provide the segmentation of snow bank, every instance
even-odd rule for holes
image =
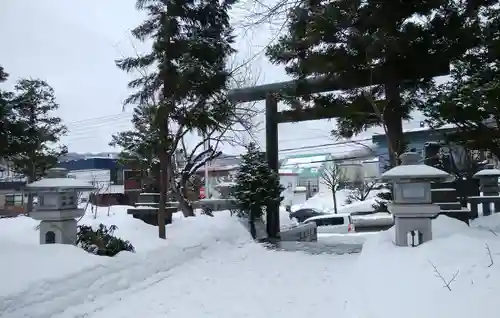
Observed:
[[[98,208],[97,214],[90,213],[90,208],[84,217],[78,223],[96,225],[100,223],[117,226],[116,236],[130,241],[136,249],[136,253],[120,253],[117,257],[111,258],[95,256],[84,251],[78,247],[65,245],[39,245],[39,233],[37,229],[39,222],[27,217],[0,219],[0,254],[7,256],[0,263],[0,296],[20,291],[26,288],[29,284],[66,276],[88,270],[95,270],[95,266],[107,266],[111,263],[121,262],[121,259],[142,259],[147,255],[156,253],[163,248],[168,250],[179,251],[195,246],[203,246],[223,242],[229,244],[237,244],[250,241],[249,234],[229,212],[218,212],[215,217],[201,216],[194,218],[184,218],[179,214],[175,214],[173,224],[167,226],[167,240],[158,239],[157,227],[151,226],[126,214],[127,206],[116,206],[111,208]]]
[[[350,204],[346,204],[346,200],[351,190],[343,189],[336,192],[337,205],[339,213],[346,213],[359,212],[374,211],[372,206],[375,202],[376,194],[383,190],[375,190],[371,191],[368,197],[365,201],[358,201]],[[303,208],[314,208],[324,212],[333,213],[334,211],[333,194],[328,190],[322,190],[302,204],[293,206],[292,209],[294,211]]]
[[[469,318],[475,316],[494,317],[498,311],[496,301],[497,296],[500,291],[500,260],[497,256],[500,252],[500,238],[484,228],[469,228],[462,222],[443,216],[433,222],[433,240],[415,248],[396,248],[392,242],[393,230],[366,237],[362,252],[353,271],[357,273],[350,298],[350,309],[359,317],[388,318],[404,316],[406,318],[438,317]],[[500,223],[500,216],[485,217],[480,223]],[[497,262],[492,265],[486,246],[491,250],[492,260]],[[451,290],[446,287],[447,283]],[[455,279],[451,281],[455,274]]]
[[[280,207],[279,215],[280,219],[280,227],[283,231],[283,229],[287,229],[294,226],[298,225],[298,222],[294,219],[290,219],[290,213],[286,211],[285,207],[281,206]]]
[[[293,210],[297,210],[301,208],[313,208],[317,209],[321,211],[329,211],[333,209],[333,196],[331,191],[322,190],[310,198],[302,204],[293,206]],[[344,206],[349,192],[343,189],[336,192],[337,207]]]

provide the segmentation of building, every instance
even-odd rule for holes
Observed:
[[[433,129],[421,123],[420,127],[404,130],[404,135],[405,139],[408,143],[408,149],[412,149],[415,151],[423,154],[425,144],[429,142],[444,142],[446,134],[455,131],[455,126],[448,124],[437,129]],[[374,134],[372,137],[372,142],[376,145],[375,149],[377,157],[380,158],[379,163],[379,170],[382,172],[386,170],[389,162],[389,156],[387,139],[384,133],[379,134]]]
[[[58,163],[58,167],[69,170],[68,176],[96,183],[98,185],[106,187],[106,192],[123,192],[125,180],[131,179],[127,172],[128,170],[123,167],[116,158],[102,157],[91,157],[87,158],[63,161]]]
[[[328,170],[333,164],[333,158],[331,154],[327,153],[319,153],[315,154],[292,155],[283,159],[279,170],[280,182],[284,188],[293,190],[297,187],[306,187],[313,194],[327,188],[321,177],[327,168]]]
[[[211,197],[219,197],[219,193],[217,191],[217,185],[224,183],[230,182],[234,182],[236,174],[237,174],[241,160],[240,156],[228,155],[224,155],[224,154],[211,161],[207,168],[208,174],[208,180],[209,190],[205,189],[205,165],[196,171],[196,174],[199,178],[201,185],[201,193],[204,197],[207,193]]]

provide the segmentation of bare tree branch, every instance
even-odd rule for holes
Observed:
[[[320,179],[327,187],[332,193],[334,206],[334,211],[337,215],[338,211],[336,195],[336,191],[339,189],[340,185],[344,184],[346,180],[346,175],[337,165],[333,164],[328,166],[323,169],[320,175]]]
[[[347,196],[347,200],[349,203],[360,201],[365,201],[368,197],[372,191],[380,188],[379,184],[376,179],[374,179],[364,178],[360,184],[351,189],[350,190]]]
[[[487,252],[488,255],[490,260],[490,265],[489,263],[488,268],[494,265],[494,261],[492,255],[489,245],[486,242],[485,244]]]
[[[429,262],[434,270],[436,277],[440,278],[444,284],[443,288],[444,287],[446,288],[450,291],[452,290],[451,287],[450,288],[452,282],[456,280],[456,279],[459,274],[459,270],[457,270],[449,280],[443,277],[442,275],[434,264],[430,261]]]

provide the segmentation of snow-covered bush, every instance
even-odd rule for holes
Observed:
[[[388,203],[392,202],[393,198],[393,188],[392,184],[383,184],[379,189],[383,190],[376,194],[375,202],[372,206],[375,212],[389,212],[388,209]]]
[[[107,227],[101,223],[98,228],[94,230],[91,226],[83,225],[78,226],[77,239],[76,244],[88,252],[100,256],[114,256],[122,251],[134,252],[135,250],[132,244],[128,241],[113,236],[113,232],[118,228],[114,225]]]
[[[349,188],[349,190],[345,202],[347,204],[352,204],[353,202],[364,201],[369,198],[372,191],[381,189],[383,186],[374,179],[370,179],[366,178],[361,183],[353,187]]]

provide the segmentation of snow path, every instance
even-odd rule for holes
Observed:
[[[291,318],[309,316],[319,317],[321,313],[333,311],[343,317],[350,318],[346,301],[348,292],[345,288],[346,269],[351,268],[356,256],[342,256],[324,255],[320,257],[299,253],[270,251],[255,243],[241,243],[221,241],[170,250],[166,247],[143,255],[123,255],[117,259],[65,278],[47,281],[41,284],[31,286],[23,292],[0,299],[0,310],[2,318],[34,317],[39,318],[112,318],[163,317],[175,318],[196,317],[216,318],[235,317],[264,317],[271,311],[275,318]]]
[[[155,250],[141,255],[121,255],[115,260],[111,260],[102,265],[95,266],[68,277],[44,281],[43,283],[33,285],[21,293],[0,298],[0,310],[3,318],[27,317],[48,318],[62,314],[70,307],[84,303],[86,304],[87,312],[71,317],[86,317],[88,312],[95,312],[111,301],[119,300],[127,295],[132,294],[156,284],[169,277],[170,270],[200,256],[208,247],[204,245],[195,245],[179,249],[179,248]]]
[[[177,318],[195,317],[212,318],[249,318],[262,317],[287,318],[322,317],[333,312],[335,317],[354,318],[353,313],[347,301],[352,295],[346,280],[352,272],[352,268],[357,256],[311,255],[298,252],[283,252],[269,251],[256,244],[247,244],[236,248],[221,250],[216,253],[207,253],[179,267],[172,269],[171,276],[163,281],[125,299],[121,302],[107,304],[101,311],[90,314],[85,317],[94,318],[135,318],[139,317],[158,318],[162,317]],[[75,314],[82,312],[83,308],[74,308],[55,318],[82,317]]]

